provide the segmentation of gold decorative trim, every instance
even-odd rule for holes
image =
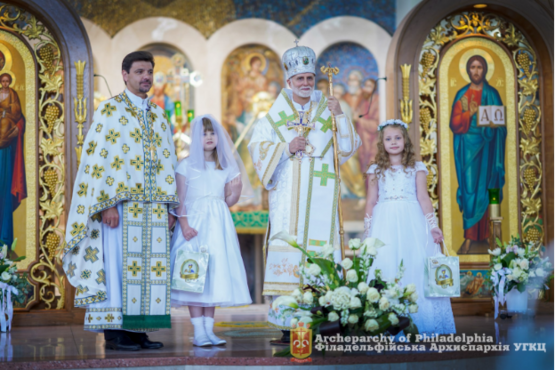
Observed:
[[[0,9],[0,27],[7,31],[21,36],[26,39],[33,50],[38,65],[39,89],[38,105],[39,127],[38,137],[39,143],[38,161],[33,168],[31,173],[35,172],[38,166],[39,182],[39,194],[34,193],[35,187],[28,189],[28,196],[39,197],[39,234],[38,261],[30,266],[29,277],[39,284],[39,301],[48,309],[53,308],[60,309],[64,308],[65,298],[65,281],[57,251],[65,234],[64,216],[65,190],[64,186],[66,171],[64,151],[64,102],[63,98],[64,70],[59,45],[50,32],[34,15],[14,6],[2,5]],[[37,215],[31,222],[34,226]],[[33,177],[28,175],[27,182]],[[36,89],[30,90],[34,95]]]
[[[84,139],[83,130],[87,115],[87,98],[84,97],[84,70],[86,61],[75,61],[76,73],[77,97],[74,97],[74,109],[75,119],[77,123],[77,127],[78,131],[77,136],[77,145],[75,148],[76,154],[77,168],[80,164],[80,159],[83,147]]]
[[[292,160],[292,182],[291,195],[290,220],[290,224],[289,231],[290,235],[297,237],[298,233],[298,229],[299,205],[301,189],[301,171],[302,167],[300,161],[296,160]]]
[[[400,65],[402,76],[403,99],[400,102],[400,107],[401,117],[402,121],[409,125],[412,123],[413,114],[412,107],[412,99],[410,99],[410,77],[411,65],[407,64]]]
[[[438,207],[437,186],[438,182],[437,153],[437,93],[436,82],[440,53],[447,43],[472,35],[486,37],[504,45],[512,55],[517,70],[518,92],[519,154],[520,172],[519,176],[521,215],[520,225],[525,239],[540,244],[544,238],[542,198],[542,186],[543,170],[541,146],[541,111],[539,95],[539,74],[536,53],[528,41],[514,25],[498,15],[479,12],[462,12],[443,19],[431,30],[422,47],[419,66],[419,113],[421,132],[420,144],[422,159],[430,172],[428,176],[428,189],[435,211]],[[509,196],[516,196],[509,187]],[[511,143],[509,135],[506,142]]]

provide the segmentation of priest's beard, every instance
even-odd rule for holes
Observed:
[[[293,85],[292,89],[293,93],[298,96],[302,98],[307,98],[311,96],[313,91],[314,91],[314,87],[310,87],[310,90],[301,90],[301,88],[295,87]]]

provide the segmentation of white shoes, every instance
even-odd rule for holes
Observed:
[[[209,338],[205,335],[203,336],[195,337],[193,340],[193,345],[199,347],[212,346],[213,344]]]
[[[201,347],[207,346],[211,346],[213,344],[208,337],[204,327],[203,317],[198,317],[196,318],[191,318],[191,322],[194,327],[194,334],[193,345]]]
[[[212,344],[217,346],[226,344],[225,340],[218,337],[213,333],[214,319],[210,317],[204,317],[203,315],[204,321],[204,326],[206,334]]]

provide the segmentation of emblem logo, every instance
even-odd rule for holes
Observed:
[[[304,58],[303,56],[303,63],[304,65],[308,65],[309,63],[309,58],[305,56]]]
[[[312,352],[312,330],[307,326],[305,329],[303,323],[299,323],[297,328],[291,330],[290,350],[293,357],[300,359],[304,359],[310,356]]]
[[[193,280],[198,279],[199,275],[198,271],[199,271],[198,263],[194,260],[193,259],[189,259],[185,261],[184,261],[181,267],[181,274],[180,274],[182,279]]]

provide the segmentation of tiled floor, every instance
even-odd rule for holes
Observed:
[[[0,368],[19,369],[41,368],[45,369],[98,368],[111,368],[120,367],[149,368],[160,366],[168,369],[214,365],[223,366],[280,366],[293,365],[289,359],[272,357],[281,347],[271,346],[272,332],[267,328],[242,328],[216,327],[215,331],[229,342],[224,347],[201,348],[193,347],[191,343],[193,331],[189,319],[187,310],[176,310],[172,312],[172,330],[163,330],[150,334],[151,339],[164,342],[164,349],[134,352],[105,351],[103,335],[84,331],[81,326],[31,327],[16,327],[10,334],[0,334]],[[471,363],[475,363],[491,368],[516,354],[514,342],[545,342],[550,337],[546,353],[538,352],[533,359],[542,361],[549,355],[553,366],[553,316],[543,315],[533,318],[519,317],[503,320],[495,320],[491,317],[455,317],[458,334],[491,336],[495,343],[511,344],[512,350],[508,356],[463,352],[448,351],[440,354],[436,352],[415,353],[403,352],[378,353],[374,352],[344,353],[327,353],[324,358],[317,350],[313,351],[313,364],[335,366],[340,365],[370,363],[379,364],[383,368],[419,368],[433,361],[451,368],[465,368],[480,369]],[[217,309],[215,321],[254,321],[265,322],[267,305],[254,305],[249,307],[230,309]],[[511,361],[506,370],[516,363]],[[228,336],[231,331],[235,332],[235,336]],[[388,367],[384,363],[395,364]],[[277,330],[274,337],[279,337]]]

